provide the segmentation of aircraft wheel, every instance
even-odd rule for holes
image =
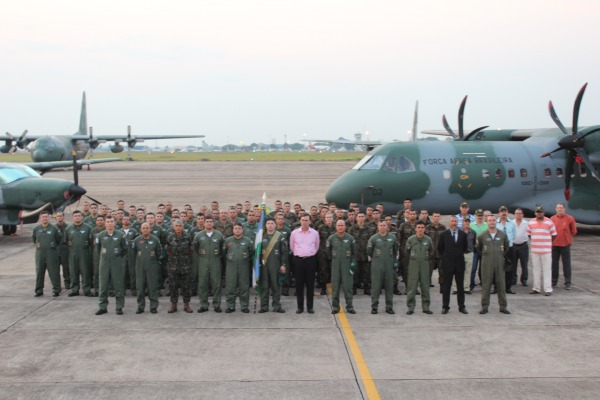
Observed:
[[[3,235],[7,236],[16,233],[17,227],[16,225],[3,225],[2,229],[3,231]]]

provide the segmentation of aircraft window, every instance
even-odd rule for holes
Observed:
[[[357,170],[359,169],[367,162],[372,158],[372,155],[367,155],[365,156],[352,168]]]
[[[558,178],[562,178],[564,176],[563,169],[561,168],[557,168],[556,171],[556,175]]]
[[[545,168],[544,171],[544,176],[547,178],[551,177],[551,169],[549,168]]]
[[[391,156],[390,154],[387,158],[383,167],[383,170],[389,172],[401,173],[415,171],[415,168],[413,162],[404,156]]]
[[[515,173],[514,169],[510,168],[508,170],[508,176],[509,178],[513,178],[515,177]]]
[[[31,177],[40,177],[40,175],[32,169],[26,166],[20,165],[13,166],[6,166],[0,167],[0,184],[7,184],[24,178]]]
[[[582,163],[581,165],[580,163],[579,170],[580,177],[587,177],[587,172],[585,167]]]
[[[451,179],[451,171],[446,169],[444,170],[443,171],[443,178],[447,180]]]
[[[528,175],[527,170],[528,169],[522,168],[520,170],[520,174],[521,178],[527,178]]]
[[[498,168],[498,169],[495,170],[495,175],[496,179],[502,179],[503,173],[502,175],[502,170]]]
[[[489,179],[490,175],[489,171],[486,169],[482,169],[482,175],[484,179]]]
[[[377,170],[381,168],[384,163],[386,156],[382,155],[377,155],[373,156],[362,165],[359,169],[364,170]]]

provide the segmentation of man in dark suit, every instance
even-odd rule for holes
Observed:
[[[468,249],[467,234],[458,228],[458,218],[455,216],[450,216],[449,229],[441,233],[438,245],[438,249],[441,259],[443,274],[442,286],[443,300],[443,305],[442,314],[447,314],[449,309],[450,296],[453,278],[456,279],[457,295],[457,299],[460,313],[468,314],[465,305],[464,283],[465,263],[464,255]]]

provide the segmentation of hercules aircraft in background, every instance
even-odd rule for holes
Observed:
[[[570,214],[580,223],[600,225],[600,186],[597,169],[600,165],[600,134],[589,136],[600,130],[600,126],[578,127],[578,114],[587,83],[580,90],[574,104],[572,128],[566,129],[559,119],[551,102],[549,104],[550,114],[558,128],[523,130],[486,130],[482,127],[465,134],[463,126],[464,99],[459,112],[459,129],[457,134],[450,129],[444,116],[444,126],[455,141],[407,142],[389,143],[378,147],[367,155],[350,170],[333,182],[326,194],[326,200],[344,206],[354,201],[364,206],[382,203],[386,211],[395,212],[401,209],[405,198],[411,198],[416,207],[455,215],[461,202],[468,201],[472,209],[479,208],[495,211],[503,204],[511,209],[521,208],[530,216],[537,205],[553,214],[557,202],[566,203]]]
[[[303,139],[302,141],[311,143],[325,144],[331,146],[331,145],[354,146],[354,148],[359,148],[363,150],[370,151],[376,147],[386,143],[387,142],[380,141],[362,140],[362,133],[356,133],[354,141],[349,140],[342,137],[336,140],[307,139]],[[417,140],[416,136],[417,132],[418,116],[418,102],[417,100],[415,107],[414,117],[413,122],[413,127],[410,133],[410,141],[414,142]],[[368,132],[365,133],[368,135]]]
[[[79,200],[87,191],[78,184],[78,176],[75,159],[67,162],[45,162],[43,167],[47,170],[54,168],[64,168],[66,163],[73,165],[74,181],[70,181],[61,179],[43,178],[31,168],[40,167],[35,163],[24,164],[6,163],[0,163],[0,224],[3,228],[3,234],[8,235],[16,232],[16,225],[23,223],[34,223],[38,221],[39,215],[42,211],[61,211],[67,206]]]
[[[81,161],[89,152],[92,156],[93,150],[102,142],[113,141],[115,145],[109,146],[112,153],[121,153],[124,149],[123,143],[127,144],[128,159],[131,159],[131,149],[138,143],[146,140],[165,139],[201,138],[205,135],[163,135],[159,136],[139,135],[132,136],[130,125],[126,134],[93,136],[93,132],[90,126],[88,135],[86,104],[86,97],[84,91],[82,101],[79,129],[74,135],[49,135],[37,136],[27,135],[27,129],[18,139],[6,131],[6,138],[2,139],[6,144],[0,147],[0,153],[13,153],[17,148],[24,149],[32,142],[29,148],[33,162],[64,161],[72,159],[72,150],[75,150],[76,158]],[[104,162],[109,162],[107,158],[102,161],[95,160],[91,163]],[[114,161],[120,160],[115,158],[109,160]]]

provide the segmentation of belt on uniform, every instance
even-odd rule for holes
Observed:
[[[527,242],[523,242],[525,243],[520,243],[516,244],[518,243],[513,243],[514,246],[519,246],[526,245],[529,243]]]
[[[294,255],[295,258],[303,259],[307,259],[315,257],[315,255],[303,257],[302,256],[298,256]]]

